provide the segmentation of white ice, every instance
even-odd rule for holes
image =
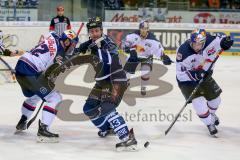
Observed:
[[[214,77],[223,90],[221,106],[217,112],[221,122],[219,128],[218,138],[214,138],[208,135],[208,130],[197,117],[189,104],[185,110],[186,115],[192,114],[192,121],[182,122],[184,121],[178,121],[167,136],[162,135],[171,122],[167,121],[145,121],[133,119],[130,121],[128,116],[128,125],[134,128],[135,133],[140,149],[138,152],[116,152],[114,147],[118,140],[114,137],[100,138],[96,135],[98,130],[88,121],[84,122],[67,122],[57,119],[54,122],[51,131],[59,133],[61,137],[59,143],[55,144],[42,144],[36,143],[37,121],[22,135],[14,135],[15,126],[20,117],[20,111],[21,105],[24,99],[18,84],[9,83],[0,85],[0,100],[1,104],[0,121],[0,160],[45,160],[49,159],[54,160],[102,160],[111,160],[116,159],[123,160],[127,159],[132,160],[163,159],[161,160],[190,160],[194,159],[199,160],[206,160],[211,159],[224,160],[228,159],[233,160],[240,160],[240,103],[239,98],[240,84],[240,57],[232,57],[222,56],[216,64]],[[129,107],[123,101],[117,110],[122,113],[133,113],[137,114],[139,110],[143,114],[157,113],[159,109],[164,113],[169,113],[176,114],[180,109],[184,103],[184,99],[180,92],[175,79],[175,64],[168,67],[168,72],[160,79],[170,82],[174,87],[172,91],[167,94],[158,97],[137,99],[137,103],[135,107]],[[82,113],[82,107],[86,97],[64,95],[63,98],[72,98],[74,102],[71,108],[72,113]],[[84,66],[75,72],[70,81],[76,85],[86,85],[81,82],[81,77],[78,73],[83,72]],[[143,147],[145,140],[151,143],[147,149]]]

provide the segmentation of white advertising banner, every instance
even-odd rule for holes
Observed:
[[[240,13],[238,12],[209,12],[187,11],[168,11],[164,8],[138,8],[140,9],[134,11],[118,10],[106,10],[105,13],[105,21],[110,22],[138,22],[142,19],[147,19],[153,22],[178,23],[200,23],[215,24],[219,23],[224,24],[239,24],[240,22]]]
[[[199,12],[181,11],[169,11],[167,15],[166,16],[166,21],[164,22],[171,23],[205,23],[212,24],[216,23],[227,24],[239,24],[240,22],[240,13],[238,12]]]
[[[110,22],[137,22],[139,21],[138,12],[138,11],[134,10],[136,11],[124,10],[105,10],[105,21]]]

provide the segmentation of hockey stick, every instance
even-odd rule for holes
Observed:
[[[119,53],[127,57],[131,54],[127,54],[124,50],[120,49],[119,51],[118,49],[118,53]],[[150,59],[158,61],[161,61],[162,63],[162,60],[158,58],[154,57],[150,57],[150,58]],[[144,58],[148,59],[149,57],[145,57],[138,56],[138,58]],[[175,63],[175,61],[171,60],[171,63]]]
[[[181,109],[175,117],[174,121],[172,122],[165,132],[165,135],[167,135],[177,120],[183,111],[186,107],[188,103],[192,100],[193,97],[196,93],[200,87],[201,85],[205,80],[208,75],[207,73],[209,73],[215,63],[218,59],[220,55],[223,51],[223,49],[221,49],[218,53],[214,60],[212,62],[205,74],[204,74],[202,79],[200,80],[198,84],[194,89],[190,95]]]
[[[84,23],[82,22],[77,32],[77,35],[78,37],[84,25]]]
[[[16,79],[15,74],[15,70],[13,69],[12,68],[5,60],[0,57],[0,61],[4,62],[2,63],[9,69],[1,69],[0,71],[4,71],[5,70],[10,71],[12,76],[12,79],[15,83]]]
[[[37,112],[34,116],[27,124],[27,130],[29,127],[35,120],[38,115],[38,114],[40,111],[45,101],[46,100],[42,100],[42,102]]]

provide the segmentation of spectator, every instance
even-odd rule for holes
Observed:
[[[104,1],[105,7],[106,8],[110,10],[117,10],[124,9],[124,4],[122,0],[106,0]]]
[[[218,0],[208,0],[208,4],[210,8],[219,9],[220,7],[220,1]]]
[[[64,7],[60,5],[60,6],[57,7],[57,16],[53,18],[52,17],[51,23],[49,29],[50,31],[54,31],[59,35],[60,35],[66,30],[71,29],[71,26],[69,18],[64,16]]]

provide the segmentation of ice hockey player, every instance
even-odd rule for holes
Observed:
[[[139,30],[136,31],[127,35],[124,41],[122,46],[124,51],[128,54],[129,54],[129,57],[124,67],[124,70],[128,73],[127,76],[129,80],[132,73],[133,74],[134,74],[139,63],[141,64],[141,93],[143,96],[146,95],[146,87],[150,78],[150,73],[152,69],[153,58],[154,54],[157,58],[162,60],[164,65],[170,65],[172,62],[170,58],[165,54],[164,53],[164,49],[159,41],[158,41],[153,33],[149,31],[149,25],[148,21],[141,21],[139,25]]]
[[[37,136],[37,142],[58,142],[59,135],[50,132],[49,128],[53,121],[57,113],[57,109],[56,107],[62,99],[60,93],[54,89],[54,84],[49,83],[48,79],[49,68],[53,69],[60,65],[65,59],[71,48],[73,44],[77,43],[78,39],[74,31],[70,30],[65,30],[60,37],[54,32],[50,32],[43,42],[38,45],[30,51],[21,56],[18,61],[15,68],[16,72],[16,76],[17,80],[21,87],[24,96],[28,98],[23,102],[22,109],[22,115],[16,127],[17,131],[21,131],[26,130],[26,125],[28,120],[31,116],[35,109],[37,105],[40,101],[44,101],[44,103],[41,120],[39,120],[39,126]],[[44,72],[47,70],[48,72]]]
[[[10,57],[15,56],[19,56],[23,54],[23,52],[19,50],[13,51],[10,50],[5,47],[3,41],[3,33],[0,29],[0,57],[1,55],[6,56],[12,56]]]
[[[177,56],[176,73],[178,85],[183,95],[187,99],[202,78],[203,74],[207,74],[207,77],[205,78],[198,91],[193,97],[191,101],[196,113],[202,121],[207,127],[211,135],[215,135],[218,131],[216,127],[219,123],[219,120],[215,113],[220,105],[221,100],[220,95],[222,91],[219,86],[212,77],[213,70],[206,72],[214,59],[218,53],[220,49],[227,50],[233,45],[233,41],[229,37],[217,35],[218,36],[213,36],[208,33],[203,29],[195,29],[191,34],[190,39],[186,41],[178,48],[177,52]]]
[[[127,150],[135,151],[137,148],[137,143],[132,129],[129,131],[128,127],[123,117],[116,111],[116,107],[120,104],[124,93],[127,88],[127,80],[126,75],[119,60],[116,44],[106,35],[103,34],[103,30],[102,21],[100,17],[91,18],[87,24],[87,28],[90,39],[87,41],[81,44],[77,51],[83,53],[89,52],[96,57],[95,62],[95,68],[96,74],[95,78],[96,82],[83,108],[84,113],[89,117],[92,122],[99,130],[98,135],[101,137],[105,137],[111,133],[115,133],[122,142],[116,144],[116,148],[118,151]]]

